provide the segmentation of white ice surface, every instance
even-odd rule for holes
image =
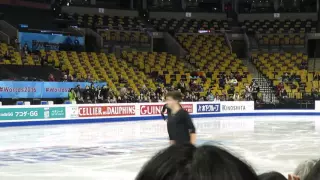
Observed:
[[[0,180],[6,180],[112,180],[133,180],[142,165],[155,153],[168,145],[166,123],[160,121],[146,121],[113,123],[70,125],[26,127],[0,128]],[[320,118],[314,116],[310,117],[302,116],[276,116],[272,117],[234,117],[212,118],[194,119],[198,134],[198,144],[217,144],[228,149],[233,153],[241,157],[251,164],[258,173],[274,170],[279,171],[284,174],[291,173],[300,161],[311,158],[319,158],[320,138]]]

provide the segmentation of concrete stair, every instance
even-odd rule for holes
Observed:
[[[312,71],[310,72],[316,71],[320,71],[320,58],[309,58],[308,63],[308,71]]]
[[[253,78],[258,78],[259,76],[259,72],[255,66],[255,65],[250,62],[249,59],[241,59],[243,63],[247,68],[248,66],[248,70],[251,75],[252,73]]]

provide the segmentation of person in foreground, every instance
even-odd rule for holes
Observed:
[[[181,93],[177,91],[178,92],[171,92],[167,93],[166,98],[167,107],[171,110],[171,114],[168,118],[167,122],[167,126],[170,142],[170,144],[181,144],[188,143],[195,144],[196,138],[196,131],[193,123],[190,116],[187,111],[186,111],[181,107],[180,103],[182,99],[182,95]]]
[[[137,175],[136,180],[258,180],[258,177],[252,168],[238,158],[234,156],[227,151],[217,146],[205,145],[197,147],[191,144],[175,144],[161,151],[148,161]]]

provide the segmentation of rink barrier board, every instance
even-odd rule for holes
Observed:
[[[137,121],[143,121],[158,120],[162,120],[162,116],[142,116],[140,117],[132,117],[110,118],[97,118],[83,119],[55,120],[51,120],[29,121],[20,121],[6,122],[2,122],[0,123],[0,127],[5,127],[28,126],[34,126],[57,125],[79,124],[102,123],[122,122]],[[320,116],[320,112],[294,112],[294,110],[288,110],[288,112],[277,112],[273,111],[269,112],[263,111],[265,112],[249,113],[240,113],[218,114],[213,114],[191,115],[192,118],[199,118],[222,117],[226,117],[255,116],[259,117],[266,116]]]
[[[100,123],[113,122],[138,121],[153,120],[161,120],[160,112],[163,105],[163,103],[130,103],[126,104],[92,104],[70,105],[42,105],[20,106],[0,106],[0,127],[21,126],[51,125],[66,124]],[[193,118],[225,117],[248,116],[320,116],[320,103],[316,103],[316,110],[254,110],[254,102],[250,101],[228,101],[226,102],[188,102],[182,103],[183,107],[190,113]],[[122,111],[122,114],[116,114]],[[91,114],[98,114],[96,116]]]

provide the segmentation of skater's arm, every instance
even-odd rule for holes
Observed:
[[[165,104],[162,109],[161,114],[161,115],[164,121],[165,120],[166,120],[164,113],[165,113],[166,109],[167,109],[166,104]]]
[[[185,113],[187,126],[189,130],[190,136],[190,142],[191,144],[195,144],[196,142],[196,130],[191,118],[189,114],[187,112]]]

